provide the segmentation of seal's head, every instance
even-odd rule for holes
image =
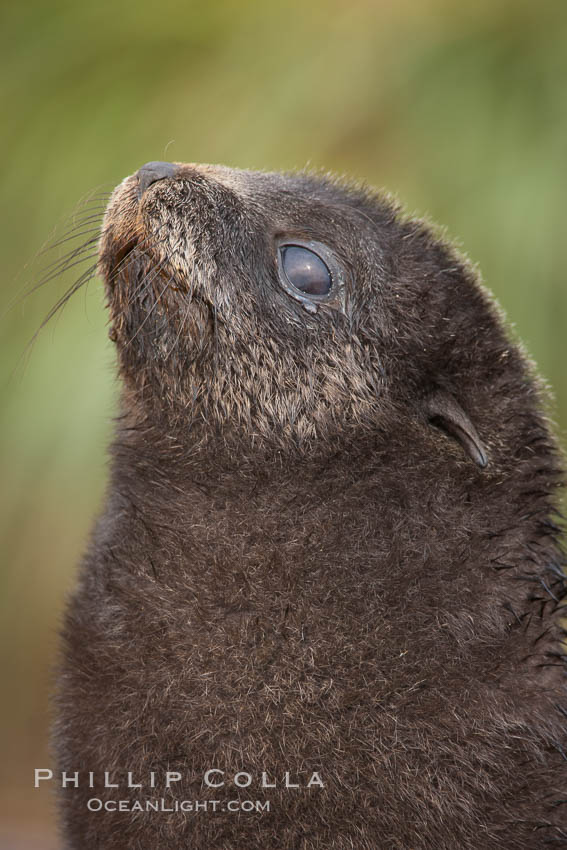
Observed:
[[[207,422],[207,429],[306,448],[352,434],[391,429],[398,420],[438,424],[454,441],[429,426],[430,439],[465,462],[486,466],[495,437],[494,422],[479,426],[496,415],[498,386],[522,359],[503,333],[495,310],[468,264],[421,222],[404,218],[391,200],[326,176],[253,172],[215,166],[156,162],[144,166],[115,190],[107,211],[100,247],[100,268],[106,282],[112,325],[111,335],[118,345],[122,375],[136,402],[169,427]]]

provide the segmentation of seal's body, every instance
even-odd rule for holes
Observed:
[[[541,407],[541,389],[469,266],[421,222],[405,220],[392,202],[328,178],[235,171],[220,167],[150,163],[117,187],[107,211],[99,250],[123,388],[108,496],[66,617],[56,737],[60,771],[79,772],[79,786],[61,792],[68,848],[320,850],[439,850],[567,846],[565,683],[557,610],[564,591],[553,511],[561,475],[557,452]]]

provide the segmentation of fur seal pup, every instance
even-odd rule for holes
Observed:
[[[542,407],[543,389],[469,264],[421,221],[406,219],[391,200],[328,176],[240,171],[217,166],[155,162],[124,180],[111,197],[100,237],[99,267],[105,284],[122,388],[107,497],[65,617],[55,740],[67,848],[192,848],[196,850],[456,850],[567,847],[565,672],[557,610],[565,592],[555,515],[562,465]]]

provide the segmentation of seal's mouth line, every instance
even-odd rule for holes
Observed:
[[[119,275],[127,271],[129,264],[135,259],[135,252],[138,247],[138,239],[133,236],[116,249],[114,245],[109,246],[105,245],[100,252],[98,265],[100,274],[110,288],[114,288]]]
[[[122,266],[124,266],[126,261],[138,246],[138,240],[135,238],[131,238],[118,250],[112,264],[111,277],[115,277],[116,274],[120,272]]]

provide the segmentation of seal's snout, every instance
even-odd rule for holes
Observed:
[[[138,186],[138,197],[141,198],[150,185],[163,179],[175,177],[177,172],[177,166],[169,162],[155,161],[151,161],[142,166],[137,172]]]

